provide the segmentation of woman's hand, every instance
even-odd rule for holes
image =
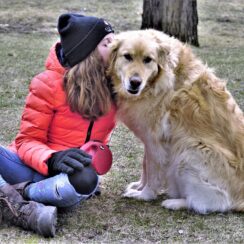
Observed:
[[[76,170],[81,171],[86,166],[87,166],[91,164],[92,157],[81,149],[73,148],[62,151],[61,151],[54,153],[47,163],[48,163],[49,174],[51,175],[55,175],[61,172],[63,172],[69,174],[73,174]]]

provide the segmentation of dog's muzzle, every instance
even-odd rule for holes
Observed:
[[[129,81],[129,85],[128,92],[132,94],[137,94],[139,92],[141,83],[142,83],[142,79],[137,75],[133,75],[135,76],[130,77]]]

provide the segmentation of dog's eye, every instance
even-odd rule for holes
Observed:
[[[144,63],[150,63],[152,60],[153,59],[149,57],[145,57],[143,60]]]
[[[129,54],[124,54],[125,59],[129,61],[132,61],[133,60],[131,55]]]

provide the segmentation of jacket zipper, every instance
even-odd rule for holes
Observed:
[[[91,121],[88,128],[87,133],[87,134],[86,138],[85,143],[89,141],[91,136],[92,129],[94,124],[94,121]]]

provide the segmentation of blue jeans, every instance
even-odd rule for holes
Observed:
[[[17,154],[6,148],[2,146],[0,146],[0,173],[5,180],[10,184],[15,184],[27,181],[36,182],[40,181],[47,178],[23,163]]]
[[[4,147],[0,146],[0,174],[3,178],[6,181],[11,185],[23,182],[30,181],[34,184],[29,185],[26,192],[29,199],[40,202],[45,204],[68,208],[73,206],[86,199],[90,196],[88,195],[82,195],[76,192],[74,188],[70,183],[67,174],[62,173],[53,177],[46,177],[24,164],[21,160],[17,154]]]

